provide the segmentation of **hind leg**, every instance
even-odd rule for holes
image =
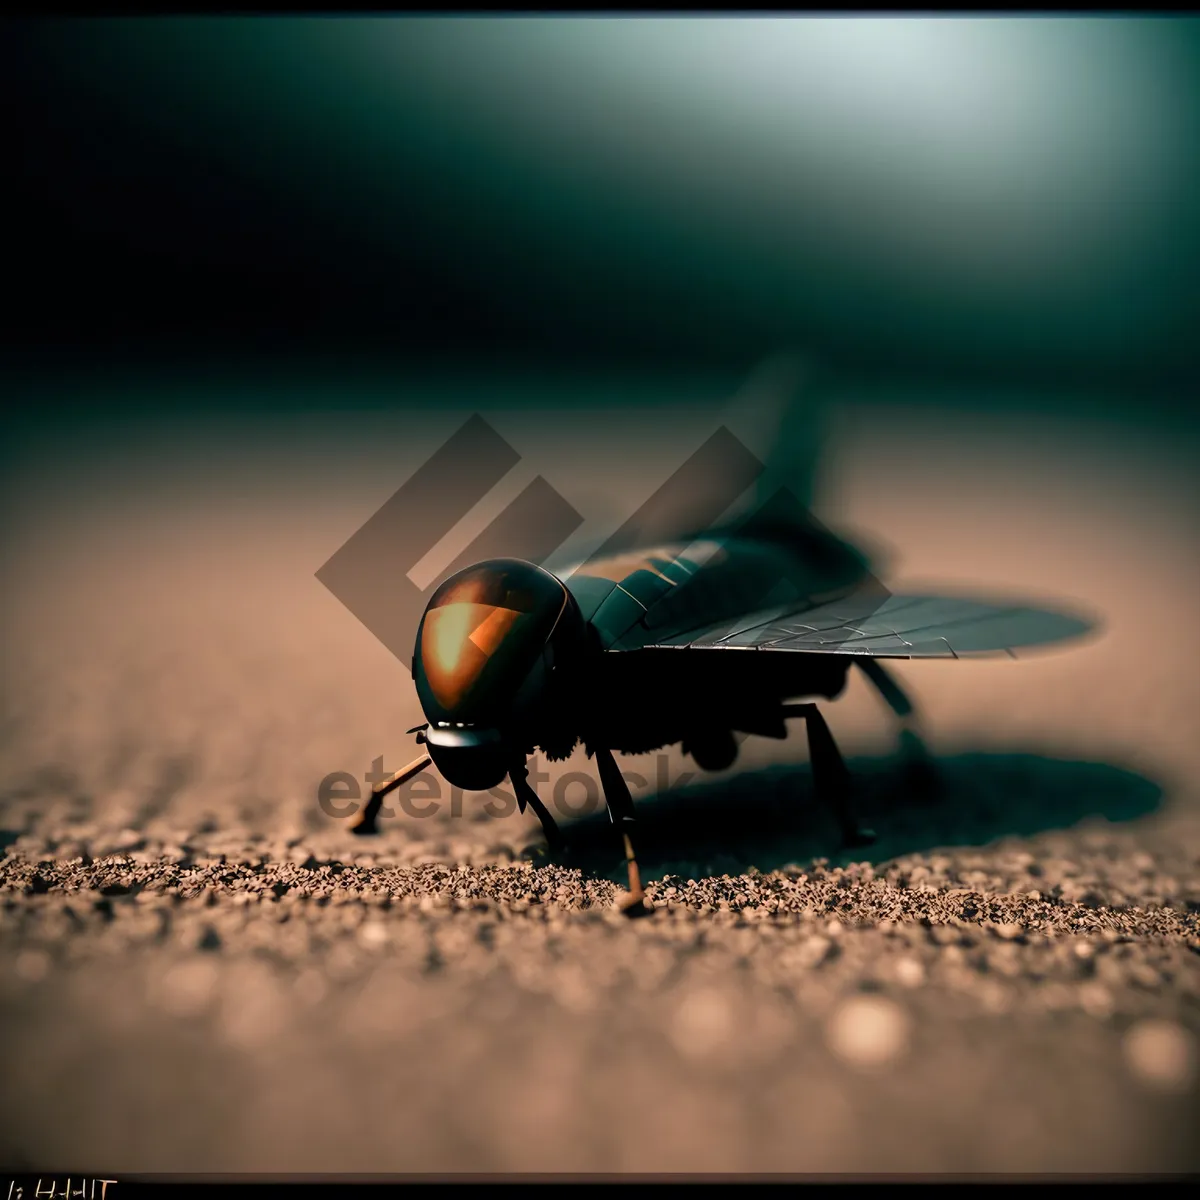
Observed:
[[[853,804],[853,783],[848,769],[825,720],[815,704],[785,705],[784,716],[801,716],[805,717],[815,791],[820,801],[828,806],[838,824],[844,847],[849,848],[871,845],[876,839],[876,833],[860,826]]]
[[[862,658],[857,661],[860,668],[901,723],[899,742],[902,782],[906,793],[913,798],[927,800],[935,799],[939,793],[942,781],[933,758],[918,731],[915,709],[910,699],[890,673],[876,659]]]

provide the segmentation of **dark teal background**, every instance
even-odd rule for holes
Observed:
[[[734,379],[752,359],[785,342],[822,352],[848,371],[1126,392],[1175,409],[1190,405],[1200,307],[1200,23],[1190,17],[824,18],[307,17],[6,21],[6,360],[37,376],[52,366],[187,367],[192,379],[258,364],[276,375],[298,365],[361,377],[401,364],[712,370]]]

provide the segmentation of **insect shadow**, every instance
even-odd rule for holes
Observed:
[[[877,841],[868,847],[841,851],[836,825],[816,797],[808,765],[774,766],[665,791],[638,803],[639,862],[646,880],[677,874],[697,878],[756,869],[764,872],[817,859],[878,863],[938,847],[983,845],[1008,836],[1024,837],[1073,826],[1091,817],[1126,823],[1148,815],[1162,806],[1163,788],[1138,774],[1106,763],[1067,760],[1020,752],[992,753],[976,752],[938,758],[936,787],[919,789],[909,785],[894,758],[856,758],[847,763],[854,777],[856,805],[864,824],[877,832]],[[613,859],[611,826],[604,812],[582,818],[564,828],[569,848],[567,863],[590,875],[623,879],[623,866]]]

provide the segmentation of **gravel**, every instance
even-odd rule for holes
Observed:
[[[1,947],[13,965],[0,982],[9,1096],[3,1135],[5,1158],[32,1169],[81,1160],[111,1170],[402,1170],[1155,1171],[1193,1167],[1200,939],[1197,897],[1162,900],[1162,879],[1195,877],[1195,854],[1167,844],[1133,862],[1121,829],[1097,827],[1019,844],[879,863],[818,863],[690,878],[656,868],[650,919],[631,923],[616,910],[619,875],[524,860],[510,849],[416,863],[381,839],[365,845],[342,832],[270,849],[267,838],[186,834],[175,844],[75,832],[70,859],[45,835],[17,836],[0,865]],[[1063,880],[1126,896],[1120,906],[1063,899]]]

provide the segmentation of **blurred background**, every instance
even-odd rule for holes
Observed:
[[[296,658],[350,654],[367,676],[391,679],[394,661],[314,579],[315,572],[472,412],[484,413],[521,460],[478,510],[420,565],[422,587],[537,473],[583,518],[555,562],[609,534],[725,419],[757,361],[786,348],[822,366],[820,393],[790,428],[819,452],[814,502],[821,516],[878,547],[895,582],[1000,586],[1111,610],[1095,572],[1121,578],[1141,639],[1128,642],[1131,658],[1195,590],[1196,374],[1200,309],[1200,22],[1189,18],[276,18],[7,21],[3,77],[10,123],[3,372],[8,632],[16,653],[87,637],[104,614],[143,641],[155,627],[171,645],[205,643],[223,620],[244,621],[260,653],[291,636]],[[411,708],[406,661],[381,700],[373,759]],[[1177,665],[1196,634],[1186,621],[1152,645]],[[34,638],[19,614],[45,621],[57,605],[62,632]]]
[[[337,840],[315,799],[323,775],[408,759],[404,730],[420,719],[407,670],[316,581],[315,572],[473,412],[483,413],[522,460],[486,503],[491,516],[538,473],[584,518],[566,551],[606,535],[706,439],[763,355],[793,348],[823,365],[817,513],[882,550],[895,586],[959,587],[1081,605],[1103,616],[1103,636],[1087,647],[1018,664],[927,663],[900,670],[923,704],[934,749],[1015,749],[1114,763],[1165,788],[1164,819],[1177,844],[1197,822],[1197,519],[1200,218],[1200,19],[1174,18],[630,18],[188,18],[4,21],[2,35],[6,162],[0,385],[3,395],[3,827],[13,835],[54,826],[158,831],[169,842],[202,828]],[[322,1128],[245,1118],[243,1143],[216,1123],[210,1144],[153,1124],[120,1144],[130,1163],[222,1163],[322,1168],[359,1153],[352,1113]],[[708,1130],[709,1166],[940,1164],[900,1127],[883,1161],[857,1132],[852,1107],[814,1159]],[[1096,1127],[962,1162],[1154,1167],[1169,1153],[1151,1129],[1117,1142]],[[849,752],[888,752],[893,732],[877,700],[854,684],[830,720]],[[368,1166],[443,1167],[471,1154],[437,1143],[427,1156],[362,1143]],[[492,837],[396,818],[391,845]],[[491,1146],[472,1150],[480,1167],[539,1165]],[[627,1164],[656,1166],[656,1146],[629,1130]],[[803,757],[803,746],[751,743],[747,760]],[[951,1144],[975,1144],[954,1123],[966,1081],[942,1113]],[[49,1123],[28,1120],[29,1144],[61,1149]],[[442,567],[482,526],[452,532]]]
[[[7,22],[9,149],[9,347],[87,361],[92,354],[213,360],[239,354],[479,362],[491,354],[526,363],[738,372],[772,344],[800,339],[858,368],[1095,386],[1170,387],[1194,366],[1200,130],[1200,24],[1189,18],[510,18],[290,19],[268,18]]]

